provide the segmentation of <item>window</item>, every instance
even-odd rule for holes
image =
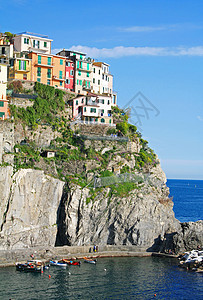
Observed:
[[[110,104],[110,100],[108,100],[108,106]]]
[[[81,71],[79,71],[78,74],[78,76],[81,76]]]
[[[98,72],[100,76],[100,69]]]
[[[104,104],[104,99],[101,99],[101,103]]]
[[[84,103],[84,100],[83,97],[81,103]]]
[[[88,78],[90,76],[88,72],[87,75]]]
[[[60,65],[63,65],[63,59],[60,59]]]
[[[48,69],[47,72],[47,78],[51,78],[51,69]]]
[[[68,62],[67,66],[70,67],[70,62]]]
[[[41,67],[38,67],[37,70],[37,76],[41,77]]]
[[[109,81],[109,76],[108,78],[108,83]]]
[[[40,45],[40,41],[37,41],[37,47],[39,50]]]
[[[100,80],[98,80],[98,85],[100,85]]]
[[[24,44],[29,44],[29,39],[28,38],[24,38]]]
[[[80,54],[80,60],[84,59],[83,58],[82,54],[81,56]]]
[[[96,113],[96,108],[91,108],[90,111],[92,113]]]
[[[83,63],[81,61],[80,63],[80,67],[82,70],[83,66]]]
[[[50,85],[50,81],[51,80],[47,79],[47,85]]]
[[[77,68],[81,67],[80,66],[79,61],[77,61]]]
[[[2,47],[2,54],[5,54],[5,47]]]
[[[37,41],[33,40],[33,47],[35,47],[36,42]]]
[[[78,100],[76,100],[76,105],[78,105]]]
[[[79,85],[79,80],[77,78],[77,85]]]
[[[4,102],[2,101],[0,101],[0,107],[4,107]]]
[[[105,78],[106,80],[106,82],[108,78],[107,74]]]
[[[101,111],[102,115],[104,113],[104,109],[102,109]]]
[[[63,75],[63,71],[59,71],[59,79],[62,79]]]
[[[26,70],[26,61],[20,60],[19,61],[19,70]]]
[[[47,42],[44,42],[44,47],[47,48]]]
[[[104,74],[102,74],[102,79],[104,79]]]
[[[72,75],[73,77],[74,73],[73,70],[70,70],[70,75]]]
[[[27,74],[23,74],[23,80],[27,80]]]
[[[51,57],[48,57],[47,60],[47,64],[50,65],[51,65]]]
[[[109,124],[111,124],[111,118],[109,121]]]
[[[89,63],[87,63],[87,70],[89,70]]]
[[[61,82],[60,80],[60,86],[64,85],[63,84],[62,80]]]
[[[70,84],[70,80],[68,78],[66,81],[66,84]]]
[[[41,82],[41,78],[37,78],[37,82]]]
[[[0,116],[2,119],[5,115],[5,113],[4,112],[0,112]]]
[[[86,112],[86,107],[84,107],[84,112]]]
[[[80,80],[80,85],[82,85],[82,80]]]
[[[105,119],[102,118],[101,121],[101,123],[105,123]]]
[[[95,68],[93,68],[93,72],[95,73]]]
[[[38,55],[38,64],[41,64],[41,56]]]
[[[95,78],[93,78],[93,83],[95,83]]]

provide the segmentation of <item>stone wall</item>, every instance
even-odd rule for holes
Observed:
[[[0,163],[2,163],[3,155],[6,153],[13,152],[14,142],[14,124],[7,120],[4,121],[0,120]]]

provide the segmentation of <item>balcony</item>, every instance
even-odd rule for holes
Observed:
[[[46,64],[35,62],[35,64],[34,65],[38,67],[42,67],[53,68],[54,66],[53,62],[52,64]]]
[[[66,80],[65,77],[60,78],[58,77],[53,75],[53,80],[61,81],[65,81]]]
[[[31,67],[30,66],[26,66],[26,69],[19,69],[19,68],[18,64],[16,67],[15,65],[15,72],[19,72],[26,73],[31,71]]]
[[[91,73],[93,71],[91,70],[84,69],[80,67],[77,67],[77,70],[80,71]]]

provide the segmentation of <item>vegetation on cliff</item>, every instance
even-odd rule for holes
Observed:
[[[138,145],[139,151],[129,151],[126,142],[120,142],[113,139],[109,141],[102,140],[97,143],[101,144],[99,150],[90,140],[88,146],[86,141],[80,133],[80,129],[77,129],[77,135],[71,128],[71,119],[66,117],[64,111],[68,107],[64,100],[65,93],[61,90],[38,83],[36,83],[34,89],[38,96],[33,102],[33,106],[25,108],[10,105],[11,114],[14,118],[14,122],[19,122],[23,125],[26,137],[26,128],[30,128],[32,135],[32,140],[27,138],[19,144],[15,144],[15,170],[22,168],[42,168],[47,173],[67,182],[66,184],[75,183],[83,187],[87,186],[92,190],[91,200],[94,199],[93,185],[94,177],[104,177],[113,176],[118,171],[122,174],[127,173],[148,172],[149,168],[156,166],[157,160],[153,151],[148,146],[147,141],[143,140],[140,133],[137,130],[136,126],[128,123],[128,114],[117,107],[112,108],[112,113],[117,125],[113,128],[108,128],[107,135],[119,135],[128,137],[129,141],[128,144],[133,142]],[[42,132],[49,126],[53,132],[57,132],[57,137],[51,141],[48,149],[42,146],[36,145],[34,135],[39,126]],[[131,190],[138,188],[139,183],[127,182],[122,184],[110,185],[111,190],[110,194],[121,196],[125,195]],[[46,150],[55,150],[55,157],[50,158],[46,158],[44,154]],[[117,170],[115,172],[115,165]]]

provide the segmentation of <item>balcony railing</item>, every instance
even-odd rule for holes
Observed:
[[[63,77],[61,78],[54,75],[53,76],[53,80],[61,81],[65,81],[66,80],[65,77]]]
[[[35,63],[35,66],[45,67],[52,68],[54,67],[54,63],[49,64],[47,63],[48,64],[43,63],[39,63],[37,60]]]

